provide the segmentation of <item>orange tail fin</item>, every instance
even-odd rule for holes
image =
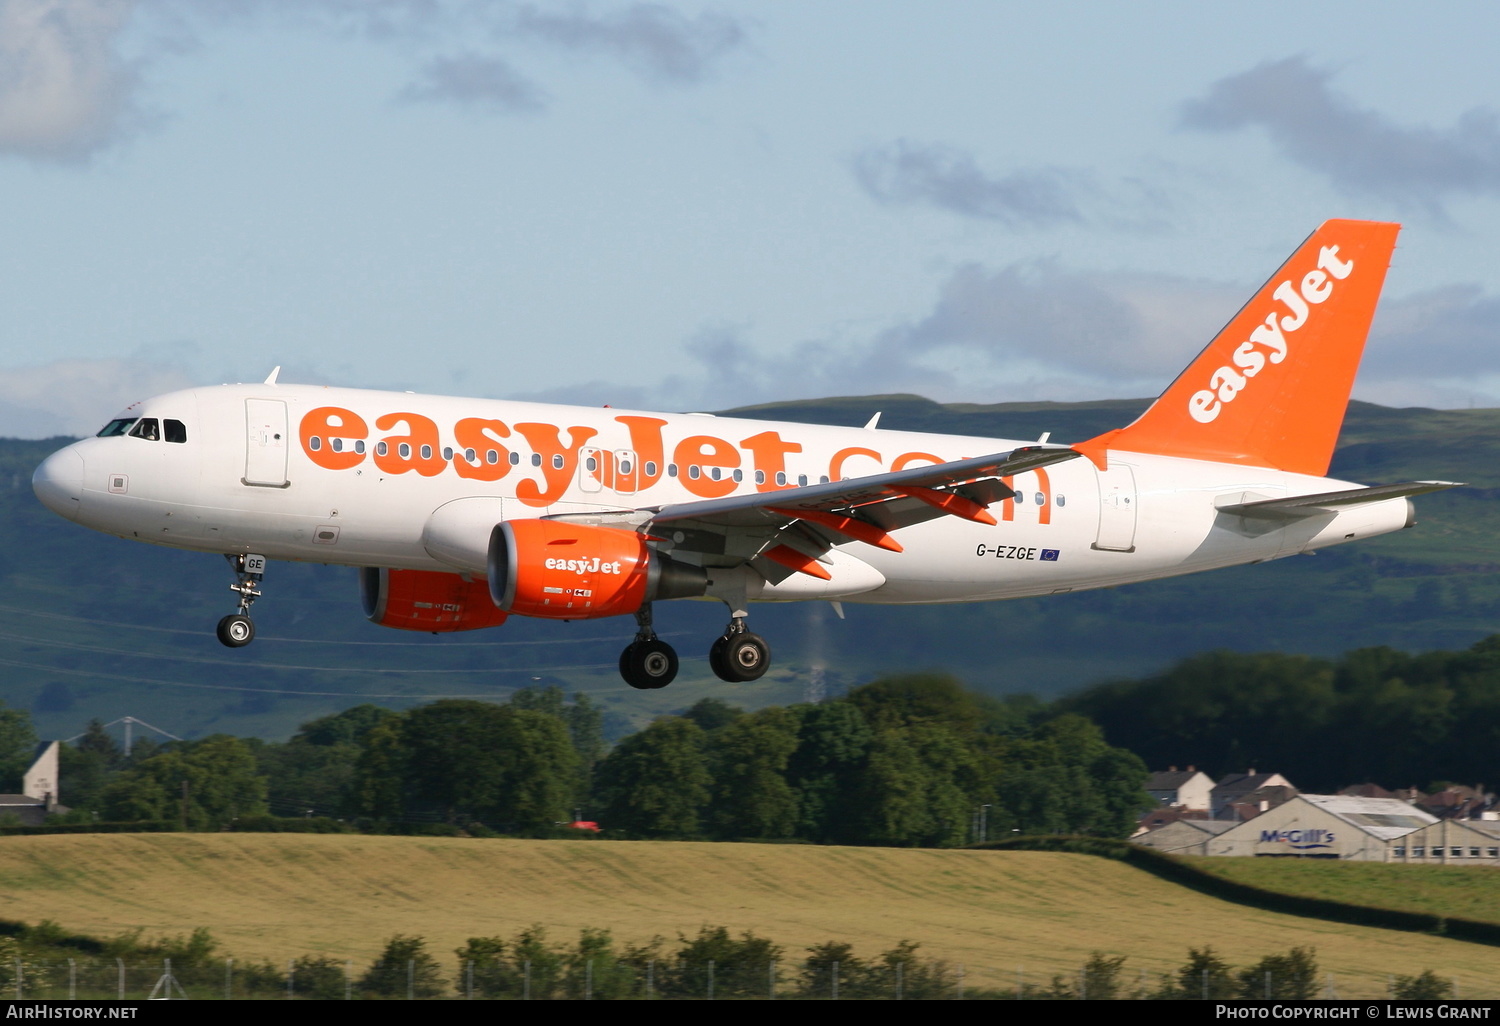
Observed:
[[[1329,220],[1317,229],[1137,421],[1075,447],[1102,466],[1106,450],[1132,451],[1268,467],[1319,476],[1326,475],[1400,226],[1392,223]]]

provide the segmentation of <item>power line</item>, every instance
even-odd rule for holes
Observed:
[[[335,639],[298,638],[258,634],[257,641],[342,646],[410,647],[431,650],[462,647],[493,648],[618,641],[617,635],[578,638],[476,642],[446,641],[440,644],[427,642],[371,641],[355,641]],[[146,631],[190,636],[203,638],[211,636],[210,632],[188,629],[137,624],[42,611],[0,604],[0,612],[41,618],[122,628],[132,631]],[[675,632],[659,636],[681,636],[690,632]]]
[[[47,665],[0,658],[0,665],[39,670],[52,674],[97,678],[122,682],[188,689],[271,694],[295,697],[373,698],[418,701],[448,699],[495,700],[496,693],[468,694],[395,693],[338,692],[330,691],[305,691],[226,685],[199,684],[108,673],[98,671],[66,669]],[[534,674],[539,673],[551,673],[563,670],[616,670],[616,663],[602,663],[523,669],[507,669],[493,672]],[[577,692],[594,693],[617,689],[612,687],[574,688]],[[426,671],[410,671],[419,674]]]
[[[47,641],[0,632],[0,639],[18,642],[31,646],[160,660],[170,660],[243,669],[252,669],[374,674],[436,674],[489,673],[509,671],[508,667],[448,668],[407,668],[328,666],[239,661],[171,653],[157,653],[114,648],[77,642]]]

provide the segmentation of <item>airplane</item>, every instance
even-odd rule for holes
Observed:
[[[254,640],[251,609],[272,559],[357,566],[365,615],[386,627],[440,633],[500,626],[510,616],[573,620],[632,615],[637,629],[618,660],[621,677],[638,690],[665,687],[679,671],[678,653],[654,631],[654,604],[678,598],[711,598],[728,606],[729,624],[709,649],[709,667],[724,681],[755,681],[771,665],[770,645],[746,626],[750,602],[815,600],[842,603],[951,603],[1065,593],[1269,560],[1412,527],[1414,496],[1455,485],[1427,480],[1368,486],[1325,477],[1400,225],[1331,219],[1316,230],[1136,422],[1074,445],[885,430],[877,422],[845,427],[283,384],[276,370],[261,384],[192,388],[137,402],[101,430],[46,457],[33,474],[34,493],[49,509],[84,526],[124,538],[225,555],[231,562],[239,608],[218,623],[218,640],[235,649]]]

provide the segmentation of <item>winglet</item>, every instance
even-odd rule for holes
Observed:
[[[273,385],[277,384],[277,379],[282,366],[276,365],[265,380],[264,384],[269,385]]]
[[[1108,449],[1258,466],[1317,476],[1326,475],[1400,227],[1393,223],[1330,219],[1312,234],[1142,416],[1129,426],[1073,447],[1099,465]]]

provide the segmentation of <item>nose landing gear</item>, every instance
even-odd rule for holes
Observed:
[[[218,640],[227,647],[236,648],[248,645],[255,637],[255,624],[248,614],[251,604],[262,595],[257,587],[263,579],[266,566],[266,557],[256,554],[226,554],[225,558],[229,561],[235,572],[237,581],[228,587],[239,595],[238,612],[224,617],[218,623],[216,633]]]

